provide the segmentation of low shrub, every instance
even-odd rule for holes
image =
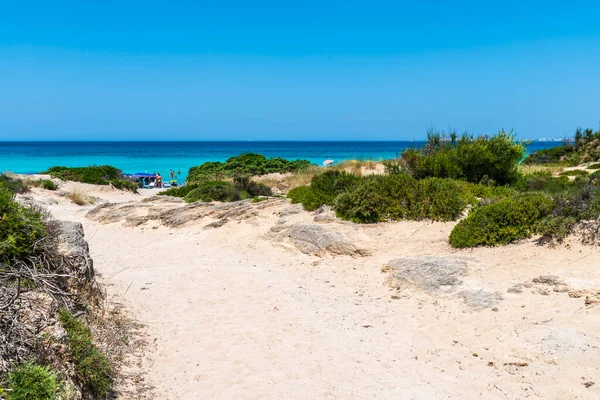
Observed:
[[[9,371],[6,381],[8,386],[8,390],[5,395],[6,400],[55,400],[61,391],[61,384],[57,374],[49,368],[31,363],[18,366]]]
[[[479,183],[483,181],[494,182],[500,185],[510,184],[516,181],[518,177],[518,164],[525,153],[524,143],[515,140],[515,134],[503,130],[493,136],[485,136],[475,137],[465,134],[457,141],[455,137],[451,141],[435,132],[428,132],[428,141],[422,149],[408,149],[402,153],[407,171],[417,179],[429,177],[447,178],[465,180],[472,183]]]
[[[550,172],[539,171],[532,174],[521,175],[516,183],[512,187],[517,190],[522,192],[535,191],[539,191],[551,194],[566,193],[572,193],[576,192],[588,184],[589,180],[588,177],[578,176],[573,180],[571,180],[566,176],[553,177]]]
[[[134,182],[125,179],[122,171],[112,166],[106,165],[104,166],[72,167],[59,166],[53,167],[44,172],[52,177],[67,181],[73,181],[98,185],[107,185],[111,184],[118,189],[130,190],[136,192],[138,187]]]
[[[324,204],[316,195],[310,186],[298,186],[288,192],[287,196],[291,201],[292,204],[302,204],[304,209],[308,211],[313,211],[319,208]]]
[[[199,201],[206,202],[214,201],[229,202],[243,200],[251,197],[247,192],[238,189],[230,183],[221,181],[210,181],[201,184],[196,188],[189,192],[183,199],[187,202],[195,202]]]
[[[310,166],[310,162],[306,160],[298,160],[290,161],[283,158],[267,158],[263,155],[254,153],[246,153],[227,159],[224,163],[220,162],[208,162],[199,166],[191,167],[188,174],[188,182],[196,183],[216,179],[221,179],[227,177],[232,177],[242,175],[251,175],[249,176],[263,175],[271,173],[282,173],[299,171]]]
[[[535,226],[535,232],[541,236],[540,239],[543,242],[552,242],[556,241],[561,242],[570,234],[573,232],[573,229],[577,221],[574,217],[562,216],[551,216],[553,215],[542,218]]]
[[[185,184],[185,185],[177,187],[173,187],[159,193],[158,194],[158,195],[167,196],[171,196],[183,198],[190,192],[200,186],[200,184]]]
[[[564,171],[559,174],[561,176],[588,176],[590,173],[588,171],[576,169],[577,170],[572,170]]]
[[[28,192],[30,187],[20,179],[13,178],[9,176],[4,174],[0,174],[0,186],[4,187],[11,192],[17,194],[22,194]]]
[[[476,184],[465,182],[463,183],[468,191],[476,197],[487,203],[496,202],[507,197],[513,196],[517,193],[515,189],[507,186],[496,186],[492,185]]]
[[[40,211],[36,209],[24,206],[14,200],[14,194],[9,187],[6,187],[4,182],[0,182],[0,263],[3,262],[10,264],[12,260],[23,258],[36,252],[36,243],[46,237],[47,231],[44,223],[45,215]]]
[[[450,235],[450,243],[453,247],[460,248],[483,246],[493,246],[505,244],[531,236],[535,231],[536,224],[544,217],[550,214],[555,203],[547,196],[540,194],[530,194],[514,197],[510,197],[493,204],[478,207],[455,226]]]
[[[126,190],[130,191],[134,193],[138,193],[138,191],[139,185],[136,183],[132,181],[124,179],[113,179],[109,181],[111,182],[110,183],[114,188],[122,190]]]
[[[238,176],[233,179],[233,184],[238,190],[247,192],[251,197],[262,196],[272,196],[272,190],[267,186],[263,184],[252,181],[248,175],[244,175],[242,176]]]
[[[588,166],[587,165],[587,169],[596,170],[600,170],[600,163],[594,163],[596,164],[592,164]]]
[[[41,180],[40,182],[40,186],[44,189],[53,191],[57,189],[56,185],[53,181],[49,180]]]
[[[524,164],[555,164],[564,163],[568,157],[575,153],[575,145],[566,143],[562,145],[547,149],[543,149],[535,151],[529,154],[523,161]]]
[[[366,223],[405,219],[414,220],[430,219],[440,221],[447,221],[457,219],[469,203],[474,202],[474,198],[460,182],[446,179],[432,178],[421,180],[417,180],[408,175],[398,174],[397,175],[379,176],[365,178],[357,189],[343,193],[336,198],[334,208],[338,217],[355,222]]]
[[[91,391],[95,396],[103,398],[110,392],[112,385],[111,368],[108,360],[97,348],[93,343],[90,329],[84,323],[77,319],[66,309],[63,309],[58,312],[59,319],[65,330],[67,335],[67,340],[68,354],[72,358],[75,368],[77,379]]]
[[[350,173],[334,170],[336,171],[328,171],[312,178],[310,186],[299,187],[291,190],[288,194],[293,203],[302,203],[305,210],[315,210],[324,205],[333,205],[335,198],[344,192],[353,190],[358,187],[361,181],[367,178],[362,178]]]

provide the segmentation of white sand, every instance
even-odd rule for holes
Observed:
[[[49,207],[59,218],[82,221],[96,266],[112,300],[121,301],[143,323],[152,343],[142,363],[148,382],[157,388],[148,398],[167,399],[407,399],[542,398],[547,399],[600,398],[600,305],[584,306],[584,298],[570,298],[567,293],[538,294],[535,286],[518,295],[505,292],[514,284],[528,282],[540,275],[555,274],[575,288],[600,290],[600,250],[573,242],[553,249],[536,245],[533,241],[497,248],[455,251],[446,243],[453,224],[404,222],[366,226],[335,224],[336,229],[355,232],[372,251],[372,256],[355,259],[345,256],[319,258],[276,246],[263,236],[279,218],[272,213],[208,230],[200,229],[205,223],[173,229],[151,222],[136,228],[90,221],[83,216],[92,206],[78,207],[59,197],[58,204]],[[411,255],[469,256],[481,265],[464,278],[466,287],[500,291],[504,297],[496,309],[473,310],[456,297],[432,295],[419,290],[396,291],[383,284],[387,276],[379,271],[389,259]],[[114,191],[89,193],[113,202],[141,197]],[[292,218],[314,224],[312,214],[304,212]],[[586,388],[583,383],[597,381],[596,385]],[[504,363],[528,363],[520,367]],[[49,192],[35,189],[46,197]]]

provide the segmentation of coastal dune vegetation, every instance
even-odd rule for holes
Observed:
[[[307,169],[311,164],[306,160],[297,160],[291,161],[281,158],[268,158],[261,154],[245,153],[228,159],[224,163],[218,162],[208,162],[198,166],[190,168],[186,185],[161,192],[161,195],[180,197],[189,202],[201,201],[205,202],[212,201],[236,201],[263,196],[269,196],[273,195],[272,189],[262,183],[254,181],[250,177],[276,173],[286,173],[297,172]]]
[[[48,174],[53,178],[57,178],[66,181],[72,181],[90,184],[101,185],[111,185],[118,189],[131,191],[137,194],[138,186],[134,181],[126,179],[122,171],[116,167],[105,165],[103,166],[73,167],[58,166],[52,167],[41,173]]]
[[[88,320],[102,308],[102,292],[95,279],[80,223],[55,221],[45,210],[36,206],[18,203],[15,196],[28,190],[26,182],[3,175],[0,178],[0,397],[9,400],[40,400],[65,398],[106,398],[112,388],[114,373],[114,362],[120,355],[111,360],[94,343]],[[114,337],[104,337],[104,341],[112,346],[123,340],[125,332],[116,330]],[[75,253],[59,249],[67,242],[68,249],[75,249]]]
[[[577,129],[573,142],[567,141],[556,149],[541,150],[526,156],[526,144],[518,140],[513,132],[500,131],[494,135],[446,134],[430,129],[427,133],[427,142],[423,147],[406,149],[396,159],[383,161],[386,170],[381,173],[364,173],[377,169],[374,162],[348,161],[332,167],[317,167],[304,160],[288,161],[279,158],[269,159],[261,155],[249,153],[230,158],[225,163],[213,162],[191,168],[187,185],[160,193],[183,198],[186,202],[204,201],[234,201],[273,195],[268,179],[258,182],[261,176],[274,173],[284,174],[281,179],[295,183],[286,194],[293,204],[301,204],[304,209],[313,211],[325,206],[331,207],[339,218],[357,223],[372,223],[403,220],[459,221],[449,237],[450,244],[456,248],[503,245],[538,234],[541,242],[558,243],[574,232],[581,233],[583,241],[593,243],[597,240],[600,208],[600,172],[590,169],[574,167],[574,161],[599,162],[598,144],[600,132]],[[547,162],[550,156],[555,163]]]
[[[331,206],[339,218],[359,223],[370,223],[408,219],[414,220],[454,221],[471,210],[454,228],[449,239],[451,245],[458,248],[502,245],[537,234],[542,242],[558,243],[578,230],[584,242],[595,243],[599,237],[600,195],[600,177],[597,173],[569,172],[556,176],[550,170],[540,169],[530,174],[521,172],[520,163],[525,157],[525,147],[512,132],[501,131],[494,136],[445,135],[430,130],[426,146],[405,150],[399,158],[385,162],[387,174],[362,177],[339,171],[328,171],[313,177],[309,185],[297,187],[289,191],[288,196],[292,203],[301,203],[306,210],[315,210],[325,205]],[[600,153],[595,153],[597,138],[594,134],[576,137],[577,149],[569,152],[577,155],[578,160],[597,161]],[[537,164],[535,155],[526,158],[528,166]]]

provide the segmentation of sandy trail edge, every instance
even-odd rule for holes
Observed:
[[[83,222],[97,270],[102,273],[110,295],[123,302],[146,327],[153,344],[143,363],[148,382],[157,387],[151,398],[178,399],[256,399],[289,398],[298,399],[431,398],[599,398],[598,384],[587,388],[584,383],[599,380],[600,306],[585,306],[582,298],[569,298],[566,293],[538,294],[533,287],[520,294],[505,293],[513,284],[527,282],[540,275],[553,274],[584,287],[600,289],[600,251],[574,243],[555,249],[542,248],[530,241],[500,248],[456,252],[448,247],[446,238],[453,225],[406,222],[359,228],[372,240],[373,256],[361,258],[337,257],[319,258],[285,250],[259,237],[273,224],[273,218],[260,218],[211,230],[201,230],[199,225],[174,230],[150,224],[135,228],[98,224],[83,217],[89,207],[79,207],[62,200],[48,208],[59,217]],[[458,299],[412,291],[398,293],[383,285],[382,265],[393,258],[414,255],[469,256],[480,264],[466,279],[470,285],[503,292],[503,298],[496,311],[471,309]],[[97,196],[114,202],[140,198],[118,192],[101,192]],[[312,222],[312,216],[307,213],[299,217]],[[528,363],[524,368],[509,364]]]

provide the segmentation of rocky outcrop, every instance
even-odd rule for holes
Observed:
[[[89,247],[88,243],[84,238],[85,234],[81,223],[69,221],[59,221],[58,248],[59,253],[68,260],[77,277],[85,279],[88,283],[94,281],[95,277],[95,273],[92,260],[89,253]]]
[[[154,221],[168,227],[178,227],[198,222],[203,219],[210,219],[203,226],[208,229],[220,227],[231,221],[239,221],[258,216],[260,211],[281,205],[288,200],[275,198],[255,203],[249,200],[227,203],[205,202],[186,203],[178,198],[167,196],[156,196],[135,202],[117,203],[100,205],[87,213],[86,218],[103,223],[121,222],[126,226],[139,226]]]
[[[461,298],[465,304],[474,309],[480,309],[492,307],[503,298],[499,292],[486,291],[481,288],[471,288],[465,286],[464,281],[470,269],[477,263],[473,259],[465,258],[423,256],[421,257],[410,257],[398,258],[391,260],[383,266],[382,272],[389,273],[386,284],[400,291],[407,289],[415,289],[424,291],[432,295],[439,296],[443,295]]]
[[[468,272],[468,266],[473,262],[467,259],[426,256],[427,257],[403,258],[399,258],[391,260],[382,267],[382,272],[386,272],[390,273],[387,283],[391,286],[399,289],[403,289],[409,287],[415,287],[428,292],[434,292],[440,290],[448,289],[462,284],[461,278]]]
[[[304,225],[300,224],[292,225],[279,224],[270,229],[269,235],[273,241],[285,247],[293,247],[304,253],[322,257],[328,254],[337,255],[345,255],[354,257],[358,257],[368,255],[368,250],[359,248],[355,244],[351,243],[344,234],[315,225]]]

